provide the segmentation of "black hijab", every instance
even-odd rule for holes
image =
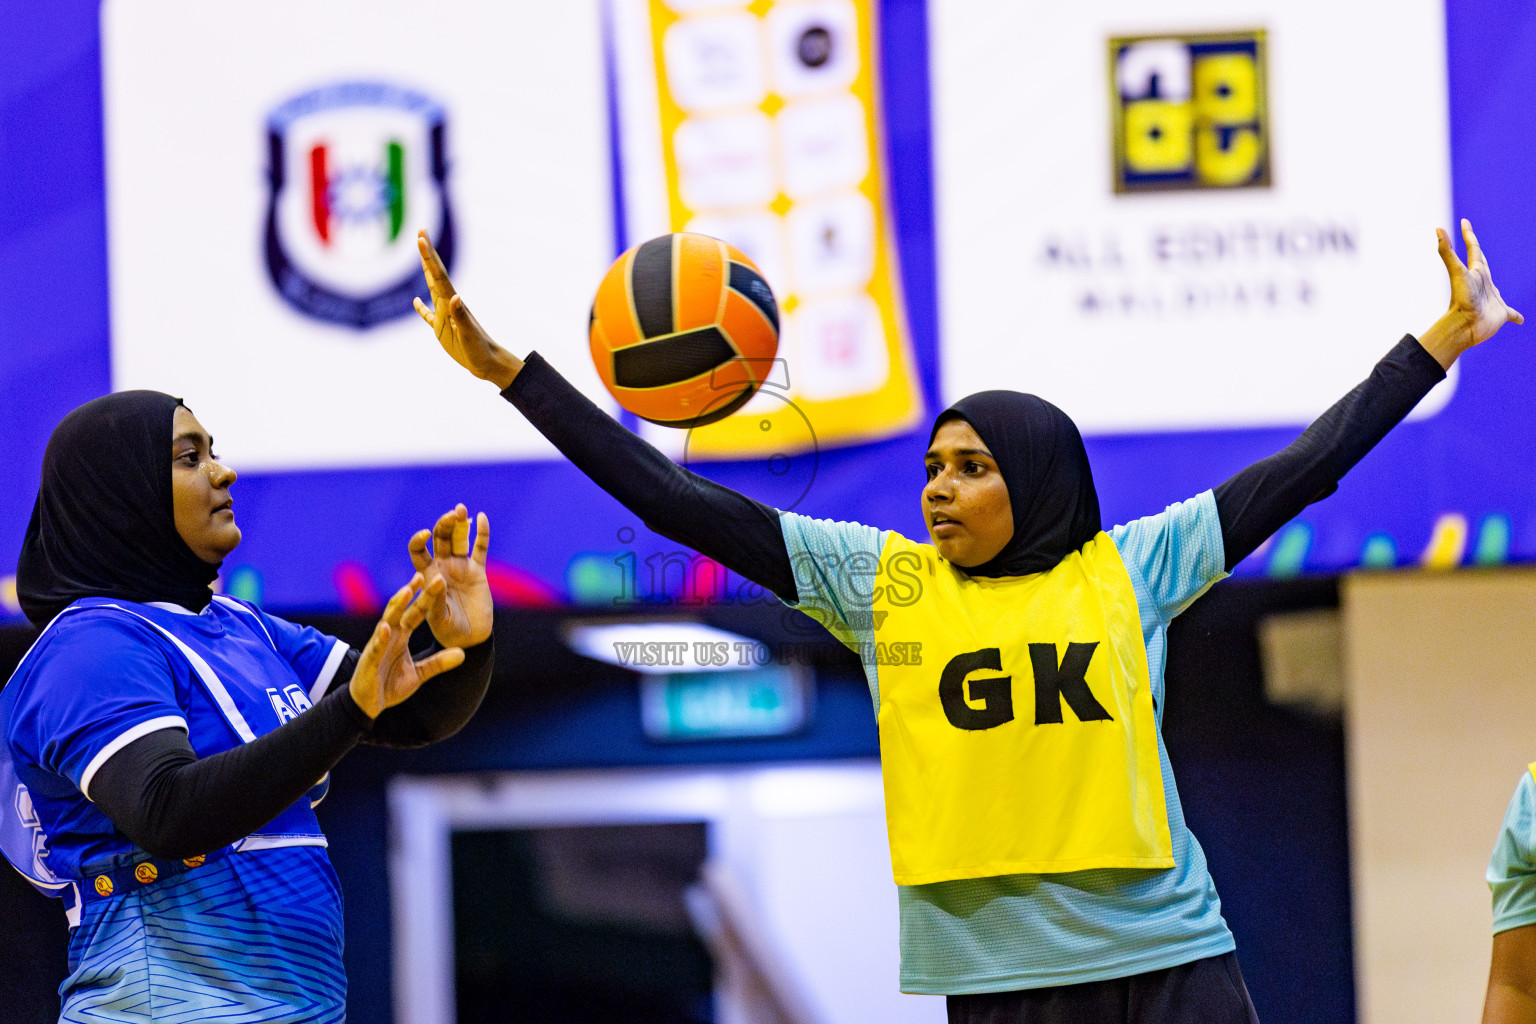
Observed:
[[[172,421],[180,399],[154,391],[127,391],[101,397],[72,410],[54,429],[45,452],[39,490],[16,569],[18,599],[29,620],[41,627],[73,601],[86,596],[114,597],[137,602],[168,601],[196,611],[207,605],[218,567],[195,556],[175,527],[171,485]]]
[[[1014,525],[1012,537],[998,555],[982,565],[963,569],[969,576],[996,577],[1024,575],[1053,569],[1065,556],[1082,548],[1101,531],[1100,509],[1084,444],[1074,422],[1058,408],[1036,396],[1012,391],[996,390],[976,393],[958,401],[936,418],[929,444],[943,423],[960,418],[972,427],[996,460],[1008,489]]]

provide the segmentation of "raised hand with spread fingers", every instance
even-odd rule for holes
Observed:
[[[477,377],[494,383],[505,391],[522,367],[522,360],[496,343],[468,310],[449,279],[446,268],[425,232],[421,230],[418,234],[418,248],[432,301],[430,310],[419,298],[414,301],[415,308],[424,321],[431,326],[440,345],[458,363]]]
[[[1466,264],[1462,264],[1448,233],[1443,229],[1436,229],[1439,254],[1449,274],[1452,300],[1446,313],[1419,337],[1420,344],[1447,369],[1466,350],[1492,337],[1506,323],[1523,324],[1523,315],[1506,304],[1492,279],[1489,264],[1469,221],[1463,217],[1460,227],[1467,254]]]
[[[441,598],[429,607],[426,621],[435,639],[441,646],[466,648],[480,644],[490,636],[493,617],[493,602],[488,583],[486,567],[489,538],[489,520],[484,512],[476,515],[473,544],[467,508],[460,504],[440,516],[432,530],[420,530],[410,538],[408,549],[413,566],[429,587],[439,580],[444,584]]]
[[[406,700],[427,680],[464,662],[464,651],[457,647],[446,648],[418,661],[413,660],[407,645],[411,635],[430,615],[443,596],[447,584],[440,578],[427,582],[419,572],[391,597],[372,635],[360,655],[349,684],[352,698],[367,715],[376,718],[385,710]]]

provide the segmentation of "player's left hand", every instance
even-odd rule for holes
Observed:
[[[429,585],[439,577],[445,584],[444,596],[429,608],[427,623],[435,639],[444,647],[470,647],[483,642],[490,636],[493,618],[493,603],[486,572],[489,532],[488,517],[482,512],[477,515],[472,547],[470,540],[470,524],[466,506],[460,504],[441,516],[432,530],[423,529],[411,537],[408,546],[412,564]]]
[[[1523,324],[1523,315],[1506,304],[1492,280],[1488,262],[1468,220],[1463,217],[1461,225],[1467,256],[1465,266],[1459,259],[1448,233],[1442,229],[1437,229],[1439,252],[1449,274],[1452,294],[1450,312],[1461,316],[1468,325],[1471,333],[1469,347],[1491,338],[1505,323]]]

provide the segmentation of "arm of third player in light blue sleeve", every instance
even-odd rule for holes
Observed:
[[[1525,771],[1508,806],[1486,875],[1492,893],[1493,945],[1482,1024],[1536,1024],[1536,784],[1530,770]]]
[[[1184,610],[1213,584],[1228,575],[1224,567],[1224,544],[1220,519],[1212,492],[1205,491],[1191,499],[1168,506],[1164,511],[1114,528],[1110,533],[1133,579],[1138,575],[1164,624]]]
[[[799,600],[791,605],[815,619],[844,644],[856,649],[873,640],[873,591],[886,533],[876,528],[856,523],[811,518],[788,512],[780,512],[780,522]]]
[[[1492,896],[1494,933],[1536,923],[1536,782],[1528,769],[1522,777],[1508,806],[1486,874]]]

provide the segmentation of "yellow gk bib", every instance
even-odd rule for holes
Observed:
[[[1133,586],[1112,539],[1104,532],[1049,572],[1003,579],[970,578],[940,558],[934,548],[891,534],[881,558],[881,575],[901,573],[906,594],[915,575],[922,585],[917,598],[902,606],[883,604],[874,618],[876,645],[921,643],[921,664],[880,664],[878,725],[894,878],[902,886],[1007,874],[1064,872],[1095,868],[1168,868],[1173,864],[1145,645]]]

